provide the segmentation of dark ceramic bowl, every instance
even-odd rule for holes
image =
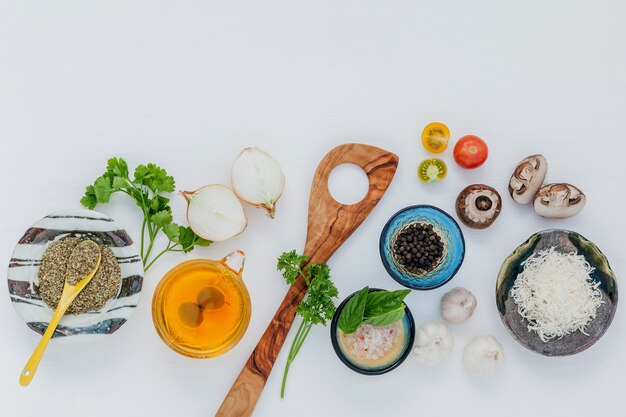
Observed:
[[[391,217],[382,230],[379,243],[379,249],[382,262],[389,275],[400,284],[409,288],[419,290],[428,290],[440,287],[452,279],[459,269],[464,259],[465,245],[463,234],[457,222],[448,214],[439,208],[428,205],[418,205],[407,207],[399,211]],[[435,232],[441,237],[444,244],[444,250],[439,264],[431,271],[422,275],[412,274],[402,267],[395,259],[392,252],[392,245],[398,233],[405,227],[414,223],[420,223],[431,224]]]
[[[610,267],[607,259],[594,243],[575,232],[561,229],[556,229],[537,232],[521,245],[504,261],[498,276],[496,286],[496,304],[502,320],[507,329],[518,342],[530,350],[545,356],[564,356],[576,354],[590,347],[603,335],[610,325],[616,311],[618,296],[616,277]],[[528,321],[519,314],[516,305],[510,295],[510,291],[518,275],[523,269],[522,263],[532,255],[553,246],[560,252],[566,253],[575,252],[582,254],[595,270],[591,275],[594,280],[600,283],[599,289],[604,302],[598,309],[596,318],[586,328],[587,336],[578,331],[560,338],[544,342],[539,338],[536,332],[527,330]]]
[[[391,371],[399,366],[409,355],[414,342],[415,334],[415,326],[413,317],[408,307],[405,302],[405,317],[401,320],[405,333],[405,343],[403,352],[392,362],[382,366],[376,367],[365,367],[356,363],[352,362],[344,352],[339,342],[337,334],[339,330],[337,325],[341,312],[346,304],[356,293],[356,292],[346,298],[337,308],[331,323],[330,329],[332,345],[338,357],[347,367],[356,372],[365,375],[380,375]],[[374,288],[370,288],[368,292],[383,291],[382,289]]]

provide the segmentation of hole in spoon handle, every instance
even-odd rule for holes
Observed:
[[[221,262],[234,271],[238,274],[241,274],[245,266],[246,256],[244,252],[240,250],[235,250],[224,257]],[[238,260],[238,267],[236,268],[232,267],[228,262],[233,260]]]
[[[31,370],[28,364],[23,370],[20,376],[19,381],[20,385],[23,386],[28,386],[32,380],[34,375],[34,371],[31,371]]]

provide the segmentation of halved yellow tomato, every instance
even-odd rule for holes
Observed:
[[[445,124],[437,122],[432,122],[425,127],[422,133],[422,144],[429,152],[436,153],[442,153],[447,147],[450,136],[450,132],[448,128]]]

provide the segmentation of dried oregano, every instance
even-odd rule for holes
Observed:
[[[66,277],[74,284],[90,271],[88,265],[69,265],[70,256],[75,248],[83,240],[79,238],[69,237],[62,240],[51,243],[44,253],[41,266],[38,273],[39,281],[39,294],[47,305],[55,309],[60,299]],[[98,270],[90,282],[76,298],[69,307],[67,314],[78,314],[98,309],[105,305],[107,301],[117,295],[121,282],[121,271],[115,255],[107,245],[99,245],[101,253],[101,262]]]

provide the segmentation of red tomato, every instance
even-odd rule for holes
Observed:
[[[459,139],[454,148],[453,152],[455,161],[463,168],[470,169],[479,167],[484,163],[488,156],[488,148],[486,143],[480,138],[474,135],[466,135]]]

